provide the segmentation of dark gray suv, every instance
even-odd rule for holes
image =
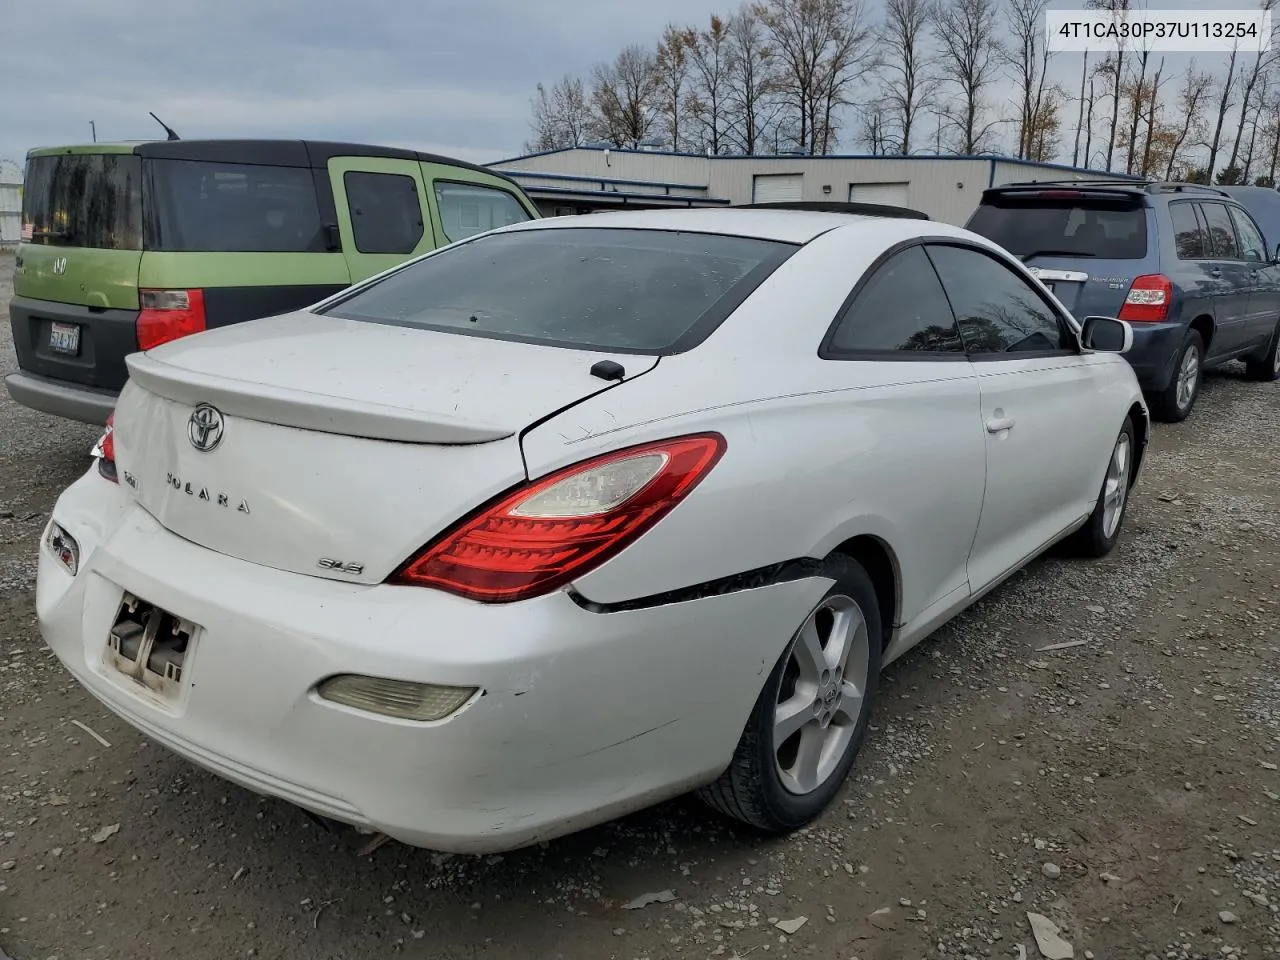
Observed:
[[[1135,343],[1128,355],[1157,419],[1180,422],[1192,412],[1205,368],[1240,358],[1251,379],[1271,381],[1280,377],[1280,250],[1270,247],[1249,211],[1223,191],[1200,185],[1119,180],[1012,184],[988,189],[966,226],[1018,255],[1080,321],[1095,314],[1131,321]]]

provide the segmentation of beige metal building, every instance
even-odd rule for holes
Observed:
[[[911,207],[941,221],[963,225],[978,203],[983,190],[991,186],[1020,181],[1124,179],[1121,175],[994,156],[968,157],[936,156],[882,157],[858,156],[797,156],[709,157],[703,155],[582,147],[510,158],[489,165],[516,179],[546,215],[563,215],[608,209],[734,205],[756,202],[803,200],[857,201]]]
[[[16,246],[20,240],[22,199],[21,182],[7,182],[4,177],[0,177],[0,248]]]

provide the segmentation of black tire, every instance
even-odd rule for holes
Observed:
[[[1153,417],[1159,421],[1171,423],[1181,422],[1187,418],[1194,407],[1203,379],[1205,351],[1205,344],[1199,332],[1193,329],[1189,329],[1178,352],[1173,375],[1169,384],[1165,389],[1149,397],[1149,405]],[[1194,349],[1198,354],[1198,370],[1189,400],[1182,404],[1178,403],[1178,390],[1180,375],[1188,355]]]
[[[1273,382],[1280,378],[1280,321],[1278,321],[1275,329],[1270,339],[1268,347],[1261,358],[1246,360],[1246,377],[1251,380],[1261,382]]]
[[[852,734],[832,772],[812,791],[801,795],[785,788],[775,759],[774,716],[780,691],[801,633],[812,612],[792,637],[760,692],[730,764],[718,780],[698,792],[699,797],[716,811],[767,833],[778,834],[793,831],[812,821],[836,798],[846,779],[864,739],[874,703],[880,669],[882,638],[880,613],[873,584],[863,567],[852,559],[838,555],[827,559],[823,574],[835,581],[815,611],[833,599],[848,598],[858,606],[867,632],[867,666],[864,693]]]
[[[1133,470],[1139,452],[1135,428],[1131,417],[1127,416],[1111,450],[1107,468],[1095,507],[1086,524],[1072,535],[1067,542],[1069,551],[1078,556],[1097,559],[1108,555],[1118,542],[1123,526],[1129,502],[1129,495],[1133,482]],[[1108,533],[1108,487],[1112,477],[1112,467],[1117,449],[1124,438],[1128,440],[1128,462],[1123,481],[1122,499],[1119,506],[1119,519]]]

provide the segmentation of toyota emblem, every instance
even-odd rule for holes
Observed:
[[[224,420],[219,410],[208,404],[199,404],[188,419],[188,437],[193,447],[199,452],[210,452],[218,446],[222,438],[224,430]]]

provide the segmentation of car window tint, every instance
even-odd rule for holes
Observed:
[[[344,183],[350,214],[353,237],[358,252],[369,254],[408,254],[417,247],[424,234],[424,227],[415,179],[408,175],[349,171],[344,174]]]
[[[1030,283],[993,257],[971,248],[943,245],[929,245],[927,251],[949,299],[968,353],[975,354],[1043,352],[1071,349],[1070,342],[1054,311]]]
[[[28,242],[45,245],[100,249],[137,250],[142,248],[142,166],[140,158],[132,154],[80,155],[34,156],[28,161],[22,194],[21,235]]]
[[[953,353],[963,353],[963,347],[950,306],[934,271],[922,248],[915,246],[895,254],[877,268],[839,319],[829,345],[834,353],[919,351]]]
[[[1260,262],[1266,259],[1266,245],[1259,231],[1249,216],[1237,207],[1229,207],[1229,212],[1235,226],[1240,245],[1242,258],[1246,260]]]
[[[1146,211],[1139,196],[1120,195],[1106,198],[1073,198],[1073,190],[1047,190],[1042,193],[998,195],[982,202],[967,224],[968,229],[992,240],[1018,257],[1044,256],[1119,259],[1138,259],[1147,255]]]
[[[1200,208],[1207,226],[1211,255],[1219,259],[1240,259],[1240,253],[1231,219],[1226,206],[1220,203],[1201,203]]]
[[[321,252],[327,249],[312,170],[306,168],[165,159],[149,160],[150,201],[147,208],[149,249],[178,252]]]
[[[351,319],[581,349],[663,354],[687,349],[708,335],[769,274],[798,249],[794,244],[705,233],[639,229],[553,227],[488,234],[446,247],[357,290],[322,312]]]
[[[532,219],[529,214],[510,193],[500,189],[465,183],[435,181],[434,189],[442,225],[446,238],[452,242],[495,228]]]
[[[1204,235],[1193,204],[1188,202],[1172,203],[1169,208],[1174,231],[1175,246],[1178,258],[1188,260],[1204,259],[1208,254]]]

